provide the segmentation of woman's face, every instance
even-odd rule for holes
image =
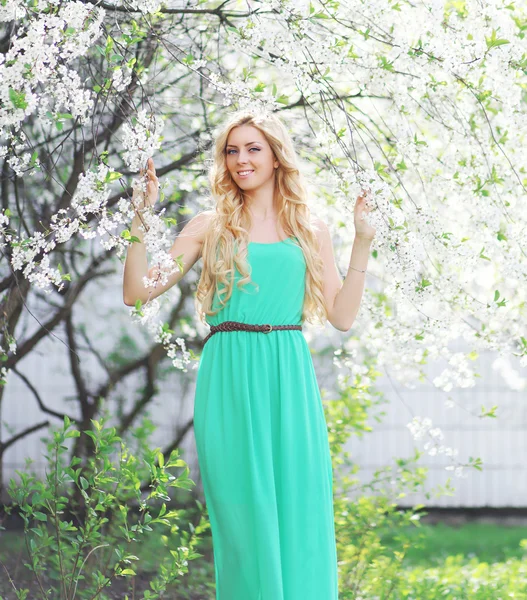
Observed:
[[[275,158],[269,144],[261,131],[250,125],[242,125],[233,128],[229,134],[226,146],[226,165],[235,183],[244,191],[255,190],[270,180],[274,179],[274,172],[279,163]]]

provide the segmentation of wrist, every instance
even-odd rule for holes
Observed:
[[[134,218],[140,218],[144,214],[148,212],[149,213],[153,213],[155,208],[151,205],[145,205],[147,206],[142,206],[140,207],[134,206]]]
[[[348,271],[350,270],[354,270],[362,273],[366,273],[366,269],[361,269],[354,267],[351,265],[348,266]]]
[[[356,235],[354,241],[355,242],[359,243],[362,245],[371,245],[371,242],[372,244],[374,238],[372,237],[366,236]]]

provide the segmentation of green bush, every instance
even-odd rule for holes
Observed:
[[[339,600],[354,600],[363,597],[366,582],[378,579],[391,582],[382,588],[382,598],[389,598],[399,578],[404,578],[405,559],[408,548],[420,541],[408,529],[420,527],[421,505],[415,506],[413,510],[402,510],[398,508],[398,501],[408,493],[421,490],[426,478],[426,469],[417,465],[420,455],[417,451],[412,457],[404,459],[394,459],[394,465],[379,469],[367,483],[361,482],[357,476],[358,467],[343,447],[351,435],[361,437],[372,429],[367,422],[370,417],[380,421],[382,413],[375,414],[376,408],[385,401],[379,392],[373,391],[373,385],[378,374],[373,361],[363,361],[367,372],[341,382],[342,387],[338,400],[324,404],[335,477],[334,497],[335,526],[339,572]],[[385,532],[390,532],[390,546],[384,543]]]
[[[390,576],[385,578],[377,576],[366,578],[363,583],[360,595],[356,596],[356,600],[385,600],[389,598],[393,600],[497,600],[509,598],[523,599],[527,597],[527,562],[516,559],[511,559],[505,562],[488,564],[475,558],[468,560],[459,555],[448,557],[441,566],[432,568],[417,567],[404,569],[393,581]]]
[[[361,437],[373,429],[368,423],[369,418],[380,422],[383,413],[376,409],[385,401],[380,392],[374,390],[375,379],[379,374],[375,367],[375,360],[361,359],[364,373],[342,379],[339,397],[334,401],[324,403],[335,477],[334,495],[335,524],[339,574],[339,600],[498,600],[508,598],[527,598],[527,563],[517,558],[510,558],[503,562],[487,563],[480,560],[460,555],[449,556],[434,566],[415,564],[415,553],[425,546],[426,539],[420,519],[425,513],[421,504],[406,510],[398,508],[399,503],[411,493],[422,491],[428,499],[433,491],[424,491],[427,469],[417,464],[422,453],[417,451],[408,458],[394,458],[393,463],[375,472],[370,480],[363,482],[357,476],[359,469],[343,446],[353,436]],[[446,485],[434,491],[436,496],[453,491],[448,480]],[[522,549],[527,548],[527,539],[520,542]]]
[[[114,581],[131,583],[121,599],[147,600],[173,596],[171,584],[178,585],[178,598],[213,600],[215,595],[212,553],[205,558],[195,550],[210,526],[204,507],[197,501],[196,527],[188,520],[188,531],[182,526],[188,511],[167,509],[171,487],[188,492],[195,483],[188,478],[189,468],[175,449],[167,458],[157,449],[151,450],[147,441],[154,428],[148,419],[132,433],[128,446],[105,421],[92,421],[93,429],[80,432],[66,418],[62,428],[52,432],[47,444],[47,473],[43,480],[28,472],[18,472],[19,481],[11,480],[8,491],[13,503],[9,510],[18,509],[24,521],[24,534],[28,559],[26,566],[37,580],[40,600],[109,599]],[[361,436],[372,428],[366,423],[382,400],[370,389],[377,373],[373,367],[363,376],[357,375],[350,386],[345,382],[338,401],[325,404],[335,476],[334,503],[339,575],[339,600],[496,600],[507,598],[527,598],[527,563],[517,556],[500,555],[501,563],[470,556],[470,550],[486,543],[480,539],[464,545],[465,555],[460,555],[452,533],[435,559],[424,561],[425,551],[416,562],[416,554],[425,546],[426,536],[419,520],[424,513],[420,504],[409,511],[398,508],[398,502],[410,493],[423,490],[427,470],[418,465],[419,452],[408,458],[395,458],[393,464],[378,470],[367,483],[357,478],[358,467],[342,447],[351,435]],[[132,586],[135,573],[145,574],[150,589],[140,593]],[[11,579],[11,586],[19,600],[28,599],[28,592]],[[68,444],[82,438],[82,444],[74,447],[70,460]],[[518,545],[518,535],[506,534],[510,545]],[[74,449],[82,447],[89,458],[78,458]],[[527,548],[527,539],[519,543],[524,552]],[[190,560],[195,560],[195,568],[187,568]],[[427,530],[428,537],[441,534]],[[173,470],[182,468],[178,477]]]
[[[202,513],[197,528],[190,523],[188,532],[180,527],[178,510],[167,510],[170,488],[189,489],[196,484],[188,477],[189,468],[175,450],[166,458],[159,449],[149,450],[142,443],[140,456],[133,455],[113,427],[106,427],[104,420],[92,421],[93,429],[79,432],[66,416],[62,429],[52,431],[47,443],[47,472],[43,480],[30,473],[18,471],[19,481],[11,480],[7,491],[13,502],[8,510],[18,509],[23,521],[28,561],[25,565],[37,581],[40,598],[54,600],[89,600],[110,598],[105,593],[116,578],[132,578],[136,575],[137,549],[154,535],[161,546],[157,571],[151,576],[150,587],[141,597],[145,600],[163,597],[168,585],[188,572],[188,561],[203,556],[194,550],[200,534],[209,525]],[[75,456],[68,460],[68,441],[85,435],[90,455],[84,461]],[[179,536],[181,543],[175,550],[168,547],[168,536],[161,536],[153,527],[163,526]],[[10,577],[11,586],[19,600],[28,598],[29,589],[18,589],[16,582]],[[182,467],[184,471],[177,476],[172,471]],[[135,440],[142,438],[140,430]]]

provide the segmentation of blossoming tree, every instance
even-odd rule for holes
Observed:
[[[357,329],[334,357],[344,376],[337,383],[343,387],[361,375],[361,356],[374,354],[376,366],[390,365],[399,382],[409,386],[424,378],[423,364],[443,357],[449,365],[432,383],[445,392],[447,406],[456,402],[456,389],[474,385],[476,356],[484,349],[521,357],[521,366],[527,366],[525,221],[526,151],[524,128],[527,96],[526,6],[513,2],[394,2],[268,0],[249,2],[198,3],[194,8],[149,0],[113,1],[4,0],[0,5],[0,124],[2,172],[1,263],[3,380],[45,335],[61,324],[70,323],[69,347],[73,350],[75,328],[71,308],[89,281],[102,274],[105,262],[120,257],[134,240],[127,228],[132,217],[131,189],[145,184],[138,179],[128,181],[155,151],[161,155],[158,173],[172,193],[162,189],[163,210],[145,214],[144,241],[163,279],[176,267],[167,252],[179,225],[175,209],[183,191],[199,199],[207,183],[198,167],[210,146],[211,130],[229,108],[250,106],[280,111],[292,129],[316,197],[316,211],[332,228],[339,255],[347,249],[354,235],[350,227],[354,201],[364,187],[372,190],[376,209],[369,217],[376,230],[370,276]],[[131,309],[133,318],[149,326],[154,341],[183,372],[195,358],[182,333],[165,322],[161,299]],[[463,463],[431,420],[415,415],[408,428],[430,453],[449,455],[457,475],[467,466],[480,466],[477,458]],[[18,336],[19,317],[35,299],[46,302],[52,316],[33,335]],[[451,352],[448,344],[460,338],[470,345],[470,352]],[[497,407],[483,407],[480,416],[494,416]],[[19,434],[1,443],[0,451],[23,436]]]

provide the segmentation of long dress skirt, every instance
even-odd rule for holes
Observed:
[[[334,522],[332,468],[327,429],[320,393],[308,344],[301,330],[276,330],[268,333],[243,331],[216,332],[205,344],[200,360],[195,391],[194,430],[200,471],[212,534],[217,600],[338,600],[337,563]],[[300,324],[305,290],[306,262],[301,248],[292,237],[277,243],[249,243],[248,254],[252,282],[239,289],[235,283],[241,276],[236,268],[233,292],[225,307],[217,315],[206,317],[210,326],[231,320],[254,324]]]

